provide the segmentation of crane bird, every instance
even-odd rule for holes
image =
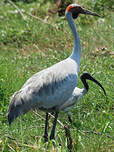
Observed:
[[[24,114],[31,110],[36,108],[45,112],[46,112],[46,119],[44,137],[47,141],[48,137],[47,132],[48,112],[53,112],[55,113],[55,117],[53,123],[53,125],[50,136],[50,140],[55,138],[55,131],[58,114],[61,108],[69,98],[72,94],[74,89],[77,85],[79,68],[80,64],[81,50],[80,39],[74,23],[73,19],[77,18],[79,14],[86,14],[95,16],[99,16],[99,15],[83,8],[80,5],[76,4],[71,4],[66,8],[65,15],[72,32],[74,40],[74,48],[72,54],[66,59],[58,63],[54,64],[54,65],[35,74],[25,82],[25,83],[19,91],[15,92],[11,99],[10,103],[8,107],[7,116],[9,124],[11,124],[13,120],[21,114]]]

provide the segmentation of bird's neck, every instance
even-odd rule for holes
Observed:
[[[71,58],[76,61],[79,66],[80,64],[81,50],[80,40],[77,30],[76,32],[76,27],[73,20],[72,15],[69,11],[66,15],[66,18],[69,24],[72,31],[74,42],[74,49],[70,57]]]
[[[89,86],[86,81],[86,78],[82,77],[81,80],[84,86],[84,87],[88,93],[89,87]]]

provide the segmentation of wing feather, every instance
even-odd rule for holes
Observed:
[[[34,75],[29,79],[27,81],[24,85],[21,90],[25,93],[25,92],[27,93],[23,95],[28,96],[26,97],[25,98],[30,101],[35,103],[39,107],[40,105],[45,107],[48,108],[55,106],[59,106],[65,102],[71,95],[77,83],[77,77],[76,72],[74,73],[70,71],[73,71],[71,66],[71,70],[68,70],[68,63],[66,65],[64,64],[57,66],[57,69],[56,66],[49,68],[39,72]]]

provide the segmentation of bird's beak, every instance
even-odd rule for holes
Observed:
[[[101,87],[105,95],[106,95],[106,92],[102,85],[95,79],[90,75],[88,76],[90,77],[86,78],[92,81]]]
[[[81,14],[86,14],[96,16],[101,17],[101,16],[94,12],[92,12],[83,8],[81,11]]]

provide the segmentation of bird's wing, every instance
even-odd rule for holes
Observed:
[[[60,64],[56,66],[52,66],[52,67],[39,72],[34,75],[29,79],[27,81],[21,89],[23,93],[22,97],[24,101],[30,102],[36,104],[38,107],[49,108],[56,106],[59,106],[65,102],[71,95],[76,85],[77,81],[77,76],[75,72],[70,72],[73,71],[72,68],[69,70],[68,64],[67,64],[63,62],[62,63],[58,63]]]

